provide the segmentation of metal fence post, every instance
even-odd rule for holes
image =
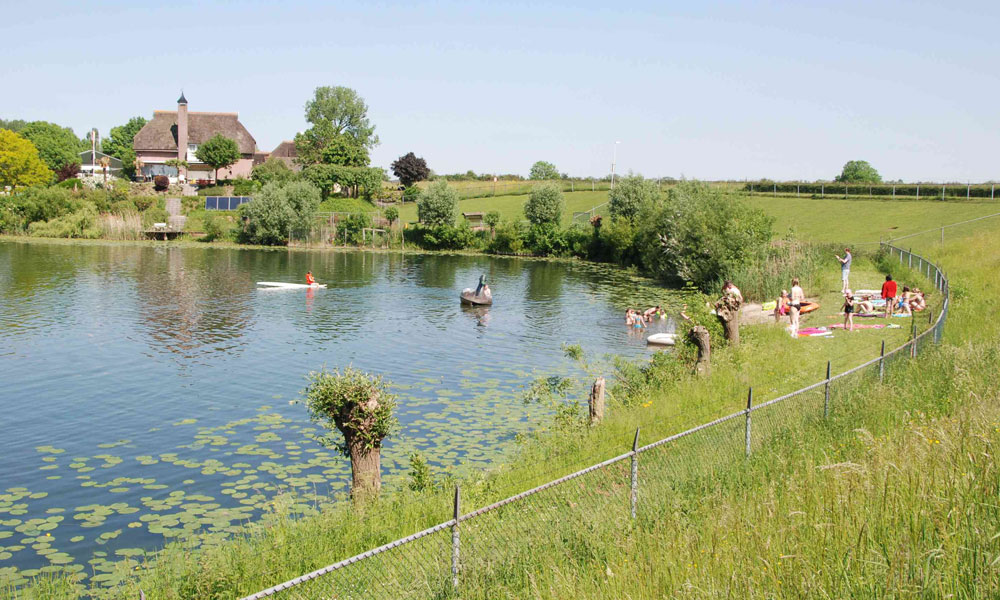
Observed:
[[[885,340],[882,340],[881,345],[879,364],[879,379],[880,383],[884,382],[885,364]]]
[[[631,519],[636,519],[637,512],[638,488],[638,444],[640,429],[637,428],[634,438],[631,461],[631,493],[630,497],[631,511]]]
[[[751,413],[753,394],[752,386],[750,387],[748,393],[745,423],[745,451],[746,457],[749,457],[751,453]]]
[[[823,413],[824,419],[828,417],[830,394],[831,370],[831,362],[828,360],[826,372],[825,394],[824,405],[824,409]]]
[[[452,556],[451,561],[452,581],[454,589],[458,587],[458,578],[460,550],[459,523],[459,518],[461,514],[460,509],[460,487],[456,485],[454,500],[454,524],[452,528]]]
[[[915,317],[911,311],[911,331],[910,354],[911,358],[916,358],[916,326]]]
[[[943,245],[944,241],[944,227],[942,227],[940,231],[940,241]]]
[[[912,260],[913,256],[912,253],[912,249],[911,247],[908,251],[908,257],[907,266],[912,269]]]

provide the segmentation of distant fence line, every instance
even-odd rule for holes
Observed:
[[[996,184],[992,183],[971,184],[945,183],[883,183],[879,184],[827,182],[814,183],[810,182],[785,182],[757,181],[744,183],[742,190],[751,194],[793,195],[804,195],[835,198],[862,197],[895,198],[899,197],[930,200],[951,198],[980,199],[988,199],[992,201],[996,199]]]
[[[745,409],[640,447],[638,429],[630,450],[604,461],[478,509],[463,514],[460,489],[455,488],[453,517],[426,529],[337,562],[246,597],[241,600],[258,600],[274,596],[292,599],[325,597],[348,598],[408,598],[443,597],[466,581],[473,583],[487,581],[492,571],[550,547],[558,551],[566,541],[553,530],[596,519],[627,525],[647,504],[639,499],[667,495],[672,485],[704,468],[748,457],[770,439],[810,418],[827,418],[835,406],[837,390],[884,380],[887,365],[903,356],[915,358],[924,345],[940,341],[950,306],[950,284],[942,269],[929,259],[884,242],[888,254],[932,280],[944,299],[936,319],[928,312],[929,327],[918,335],[916,315],[910,317],[911,338],[888,353],[883,340],[879,356],[834,376],[828,361],[825,378],[793,392],[755,405],[753,387],[748,389]],[[509,543],[519,535],[533,536],[539,541],[530,548]],[[697,461],[681,461],[684,454],[696,455]],[[639,477],[640,457],[644,476]]]

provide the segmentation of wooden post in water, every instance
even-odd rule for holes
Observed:
[[[596,425],[604,418],[605,400],[605,391],[606,383],[605,378],[600,377],[593,383],[589,399],[589,405],[590,425]]]

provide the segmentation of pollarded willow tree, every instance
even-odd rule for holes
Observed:
[[[458,201],[458,192],[448,186],[446,181],[440,179],[421,193],[417,201],[418,217],[420,222],[433,226],[448,225],[453,225],[457,215]]]
[[[383,441],[398,425],[393,413],[397,398],[388,392],[383,378],[349,367],[342,370],[312,372],[308,375],[309,385],[304,391],[305,403],[312,420],[332,432],[335,428],[341,433],[342,439],[328,435],[318,439],[325,445],[335,447],[350,458],[352,470],[352,499],[359,500],[373,498],[379,493],[381,486],[381,469],[380,454]]]
[[[533,188],[523,210],[526,218],[534,225],[558,225],[565,205],[562,192],[558,186],[550,183],[546,183]]]

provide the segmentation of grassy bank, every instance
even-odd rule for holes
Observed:
[[[523,207],[529,196],[524,194],[505,196],[472,198],[460,200],[458,213],[498,211],[503,218],[509,220],[524,220]],[[583,191],[581,192],[564,192],[566,208],[562,216],[562,223],[565,227],[571,223],[574,212],[585,212],[600,204],[607,202],[608,191]],[[408,203],[400,207],[400,220],[404,222],[417,222],[417,208],[415,203]]]
[[[836,371],[876,355],[882,336],[890,347],[906,339],[906,329],[838,335],[832,340],[808,339],[790,340],[781,327],[745,328],[743,345],[740,349],[715,348],[713,376],[704,380],[689,376],[680,365],[663,364],[666,375],[653,386],[638,390],[627,398],[620,394],[612,398],[608,420],[598,429],[583,428],[575,420],[526,442],[514,462],[497,465],[493,472],[462,482],[466,506],[472,507],[496,500],[628,449],[635,426],[643,427],[643,440],[650,441],[740,408],[748,386],[753,384],[761,401],[818,379],[825,370],[826,360],[833,361]],[[155,560],[138,558],[121,562],[108,581],[120,586],[105,593],[109,597],[129,596],[141,588],[152,598],[228,598],[260,589],[449,518],[451,490],[449,484],[436,491],[396,494],[359,513],[345,506],[324,506],[294,521],[286,499],[277,499],[272,513],[247,529],[247,535],[225,542],[213,538],[197,553],[182,544],[169,547]],[[806,287],[817,291],[826,309],[810,317],[810,323],[828,324],[837,306],[838,272],[832,268]],[[65,579],[52,583],[60,589],[47,591],[45,582],[24,597],[74,597]],[[854,277],[879,280],[880,272],[859,257]],[[900,271],[896,278],[921,283],[914,275]]]

